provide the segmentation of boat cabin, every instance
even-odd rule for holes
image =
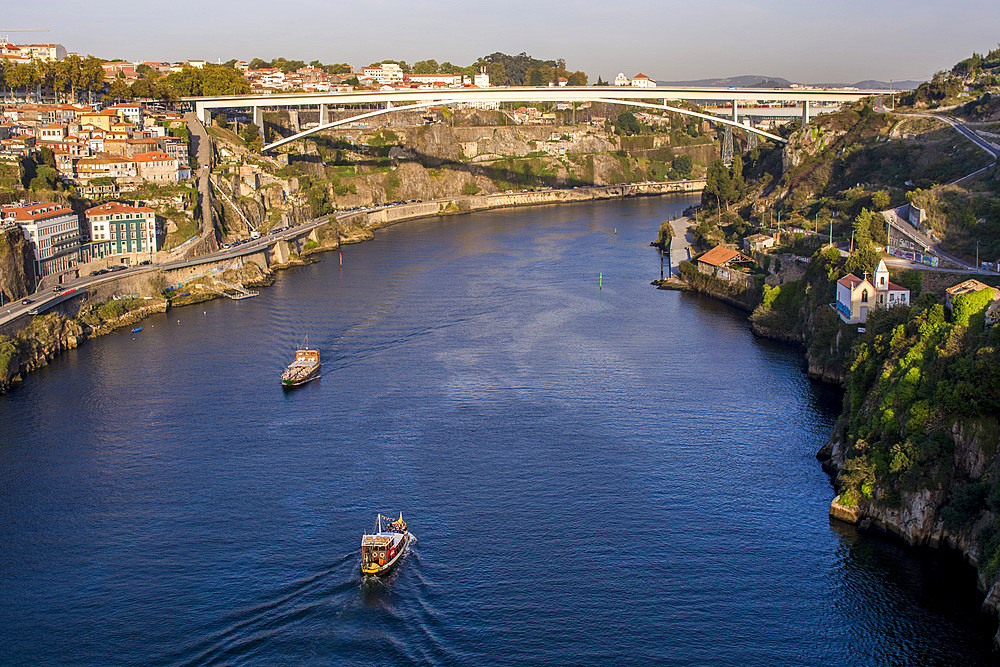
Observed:
[[[362,563],[376,562],[380,565],[384,565],[392,556],[389,555],[393,540],[390,535],[367,535],[363,538],[362,547]]]
[[[304,361],[318,364],[320,361],[319,351],[310,349],[301,349],[296,351],[296,361]]]

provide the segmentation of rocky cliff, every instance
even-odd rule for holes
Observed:
[[[80,322],[57,313],[34,317],[26,328],[13,337],[0,336],[0,393],[4,392],[21,379],[22,373],[30,372],[46,364],[65,350],[75,348],[85,336],[84,327]]]
[[[0,291],[3,295],[3,301],[19,300],[34,292],[35,288],[33,267],[34,255],[31,243],[26,240],[21,229],[16,226],[0,230]]]
[[[839,494],[830,513],[853,522],[899,536],[910,544],[957,548],[977,569],[988,607],[996,610],[1000,595],[1000,433],[1000,329],[984,327],[983,312],[993,298],[991,289],[955,297],[950,316],[931,294],[921,298],[911,307],[876,311],[869,315],[865,333],[853,344],[846,376],[844,410],[827,444],[817,455],[834,478]]]

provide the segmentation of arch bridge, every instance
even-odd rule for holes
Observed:
[[[891,92],[878,90],[669,87],[636,88],[624,87],[498,87],[492,88],[393,90],[337,93],[318,93],[181,98],[186,102],[194,104],[197,115],[206,125],[210,124],[212,111],[219,109],[252,109],[254,122],[263,130],[263,107],[319,107],[320,125],[264,146],[264,150],[271,150],[306,136],[342,125],[400,110],[411,110],[441,105],[510,102],[603,102],[656,110],[664,110],[700,118],[714,123],[733,127],[783,143],[786,139],[739,122],[739,105],[770,103],[801,105],[803,123],[807,122],[811,114],[811,103],[841,104]],[[730,119],[667,105],[672,99],[700,102],[724,102],[731,105]],[[329,105],[346,106],[378,106],[382,108],[339,121],[329,122]],[[662,100],[662,104],[652,103],[648,100]]]

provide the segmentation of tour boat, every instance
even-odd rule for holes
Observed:
[[[411,537],[400,512],[399,519],[394,519],[378,514],[374,532],[370,534],[364,534],[362,540],[362,556],[361,571],[363,575],[380,575],[388,573],[399,561]]]
[[[320,361],[320,354],[318,350],[308,348],[308,339],[306,338],[305,348],[297,350],[295,360],[286,368],[281,377],[283,387],[296,387],[319,377]]]

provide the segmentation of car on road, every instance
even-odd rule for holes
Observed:
[[[26,298],[21,301],[22,305],[27,305],[32,303],[32,300]]]

